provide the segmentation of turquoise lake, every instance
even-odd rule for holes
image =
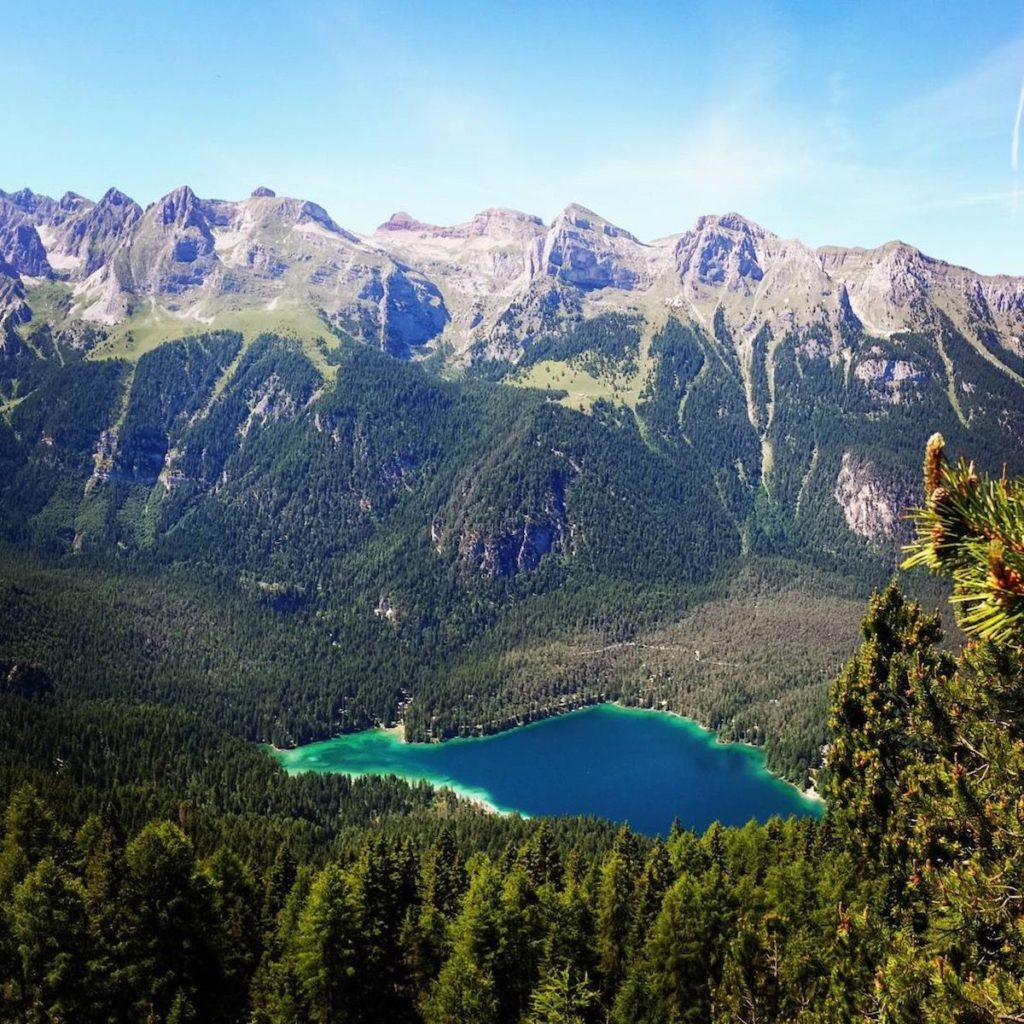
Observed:
[[[370,730],[275,753],[289,773],[312,771],[364,775],[395,775],[407,780],[424,780],[481,800],[497,810],[528,815],[592,815],[630,824],[635,830],[650,834],[665,834],[676,817],[686,827],[702,830],[716,820],[728,825],[741,825],[752,819],[763,822],[773,815],[820,815],[824,806],[766,771],[761,751],[742,745],[718,743],[714,734],[689,721],[663,712],[598,705],[487,737],[451,740],[442,744],[403,743],[393,732]]]

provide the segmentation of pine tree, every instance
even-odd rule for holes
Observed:
[[[634,925],[634,931],[638,941],[642,941],[660,909],[662,900],[673,879],[669,855],[666,847],[659,837],[652,846],[644,865],[637,887],[636,914]]]
[[[80,883],[56,865],[51,858],[39,863],[15,889],[11,905],[10,928],[22,969],[22,1001],[25,1024],[42,1024],[53,1021],[97,1021],[101,1019],[102,1007],[91,965],[95,937],[88,915],[85,893]]]
[[[143,828],[127,847],[125,891],[128,933],[123,951],[133,965],[132,987],[142,1014],[164,1019],[179,996],[198,1009],[215,1000],[223,982],[211,943],[212,907],[206,887],[197,881],[192,843],[177,826],[167,822],[153,822]]]
[[[968,635],[1020,649],[1024,646],[1024,484],[1007,478],[993,479],[977,472],[973,464],[961,460],[953,467],[945,456],[943,436],[935,433],[927,444],[924,466],[925,505],[913,514],[918,537],[909,547],[904,567],[923,565],[952,579],[954,587],[953,600],[960,608],[959,623]]]
[[[713,993],[721,974],[724,947],[734,928],[732,898],[724,884],[724,876],[717,867],[698,878],[683,874],[668,891],[635,970],[645,976],[642,985],[626,985],[616,1011],[616,1019],[625,1019],[625,999],[638,999],[641,1006],[654,1004],[655,1012],[651,1019],[699,1023],[710,1019]]]
[[[624,978],[631,950],[635,890],[637,879],[637,855],[635,838],[626,826],[622,826],[617,835],[613,848],[602,865],[597,897],[595,945],[604,995],[610,1001]]]
[[[0,900],[7,898],[13,889],[28,873],[31,868],[44,858],[58,853],[61,839],[50,808],[42,801],[33,786],[25,785],[16,790],[8,802],[3,821],[3,840],[0,846]]]
[[[525,1017],[526,1024],[585,1024],[594,1019],[598,998],[596,991],[590,987],[586,972],[579,976],[570,965],[549,969],[541,979],[532,995],[530,1013]]]
[[[494,968],[494,963],[501,936],[501,882],[498,872],[489,861],[483,860],[476,866],[460,913],[452,928],[451,955],[442,968],[423,1005],[423,1017],[426,1024],[490,1024],[498,1019],[499,1006]]]
[[[356,947],[359,936],[358,917],[359,909],[353,883],[349,876],[335,865],[328,865],[316,876],[298,922],[294,945],[295,973],[304,996],[309,1019],[316,1024],[338,1024],[355,1019],[357,978]]]
[[[213,943],[225,983],[218,995],[226,1016],[236,1015],[247,1006],[248,984],[259,959],[262,933],[256,885],[252,874],[235,853],[221,847],[200,866],[199,876],[206,882],[213,911]]]
[[[943,633],[937,616],[926,616],[917,604],[906,599],[895,583],[874,596],[862,625],[863,643],[833,684],[830,726],[832,737],[825,756],[825,787],[830,800],[832,822],[843,828],[848,841],[871,860],[892,865],[906,858],[905,833],[897,822],[906,806],[904,798],[909,783],[908,774],[936,753],[936,728],[945,733],[946,727],[934,713],[937,708],[935,690],[952,671],[953,661],[937,649]]]

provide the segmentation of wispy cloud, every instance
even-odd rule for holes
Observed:
[[[862,102],[863,91],[842,69],[822,79],[819,104],[790,99],[773,69],[738,82],[729,94],[681,125],[673,137],[642,152],[598,158],[580,170],[576,194],[613,197],[616,192],[657,193],[683,214],[737,209],[783,231],[803,234],[808,242],[846,241],[816,234],[832,223],[839,208],[879,240],[920,231],[933,212],[1006,207],[1014,198],[995,156],[1005,135],[1006,94],[1018,86],[1024,58],[1024,35],[1008,40],[944,82],[877,108]],[[1024,106],[1023,85],[1014,130],[1013,162],[1017,167]]]
[[[1017,35],[1007,40],[981,57],[970,67],[953,75],[943,83],[900,100],[884,114],[884,124],[893,140],[922,155],[940,148],[957,149],[967,142],[990,138],[1005,138],[1005,117],[1007,97],[1016,89],[1024,62],[1024,35]]]

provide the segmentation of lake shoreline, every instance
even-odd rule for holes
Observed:
[[[579,814],[635,823],[640,831],[662,835],[676,816],[686,827],[703,828],[715,820],[738,825],[754,818],[763,823],[773,816],[821,817],[824,805],[817,795],[803,790],[765,769],[763,750],[750,743],[723,743],[715,732],[676,712],[605,700],[485,736],[454,737],[444,742],[411,742],[395,724],[367,729],[276,753],[286,772],[333,772],[354,778],[391,776],[412,784],[423,782],[439,790],[446,789],[486,813],[524,816]]]
[[[642,711],[663,714],[683,721],[715,736],[717,743],[723,746],[739,746],[764,753],[764,746],[743,740],[727,740],[722,738],[718,731],[685,714],[663,707],[628,704],[619,699],[609,700],[581,701],[564,707],[551,708],[538,713],[528,721],[466,736],[452,736],[424,741],[409,741],[406,735],[405,724],[403,720],[389,726],[379,725],[371,727],[381,732],[393,736],[401,743],[422,742],[429,744],[444,744],[456,740],[480,739],[509,733],[552,719],[575,713],[589,707],[610,706],[629,711]],[[764,771],[779,781],[793,788],[805,799],[824,806],[826,802],[812,780],[805,788],[764,766]]]

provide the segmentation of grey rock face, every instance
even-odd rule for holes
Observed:
[[[393,354],[407,357],[414,348],[424,345],[442,331],[450,318],[437,286],[421,275],[404,270],[397,270],[387,277],[385,285],[385,325],[386,349]]]
[[[10,193],[0,190],[0,199],[6,200],[22,213],[31,217],[38,215],[45,217],[50,215],[57,204],[52,198],[42,195],[38,195],[27,188]],[[68,197],[75,194],[67,193]]]
[[[67,222],[62,245],[63,253],[81,260],[78,277],[87,277],[102,267],[120,247],[142,214],[141,207],[118,189],[111,188],[96,205],[78,211],[77,216]]]
[[[890,542],[909,532],[908,525],[902,518],[903,509],[917,504],[919,497],[910,486],[881,471],[872,461],[853,452],[845,452],[843,457],[834,492],[835,499],[841,507],[849,529],[855,534],[876,544]]]
[[[0,257],[18,273],[31,277],[51,277],[54,273],[47,259],[46,250],[35,227],[28,219],[29,215],[12,198],[0,198]],[[25,202],[21,193],[15,193],[19,197]]]
[[[468,567],[487,576],[508,577],[535,570],[544,556],[562,549],[566,532],[565,522],[560,519],[547,519],[537,522],[525,521],[509,532],[494,536],[467,536],[460,548],[460,557]]]
[[[31,317],[31,312],[25,301],[24,288],[16,271],[11,265],[0,259],[0,344],[2,344],[7,330],[18,324],[27,322]]]
[[[681,279],[693,278],[706,286],[723,286],[729,290],[748,290],[764,277],[755,246],[757,240],[765,237],[765,231],[734,214],[721,217],[701,217],[694,228],[680,239],[676,247],[677,268]]]
[[[212,232],[208,206],[202,203],[188,187],[181,187],[150,206],[139,219],[127,257],[131,284],[134,290],[143,294],[177,295],[190,288],[202,285],[217,266],[214,237]]]
[[[573,205],[567,208],[554,222],[544,245],[544,261],[546,272],[558,280],[585,291],[607,288],[614,288],[629,291],[644,283],[645,277],[630,250],[641,245],[635,237],[609,223],[585,208]]]

